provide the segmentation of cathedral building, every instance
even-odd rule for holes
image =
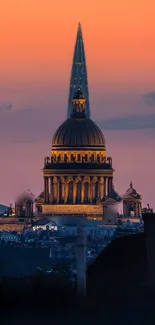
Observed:
[[[68,117],[58,128],[53,136],[50,157],[46,157],[44,160],[43,177],[44,181],[44,190],[36,200],[36,208],[39,215],[44,216],[55,216],[84,215],[87,219],[106,220],[106,213],[109,205],[116,205],[121,199],[114,189],[113,182],[113,177],[114,171],[111,157],[107,157],[106,152],[106,143],[104,135],[98,126],[90,119],[89,104],[89,98],[86,66],[81,27],[79,24],[74,56],[69,95]]]
[[[72,111],[70,117],[60,125],[53,136],[51,152],[51,156],[45,158],[43,171],[44,183],[44,191],[41,197],[37,199],[36,206],[38,207],[38,211],[44,215],[57,215],[84,214],[91,218],[103,218],[104,212],[104,206],[109,193],[113,192],[113,176],[112,157],[106,157],[106,145],[104,135],[97,125],[90,119],[86,115],[85,107],[86,103],[86,100],[80,88],[78,88],[73,97],[72,102]]]

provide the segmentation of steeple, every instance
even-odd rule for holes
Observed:
[[[86,105],[85,109],[85,113],[88,118],[90,116],[89,103],[89,93],[88,89],[87,72],[84,45],[82,33],[81,25],[79,22],[78,27],[77,34],[74,52],[72,67],[70,83],[69,95],[68,104],[68,111],[67,115],[69,118],[72,113],[72,102],[73,96],[77,88],[79,87],[81,88],[84,95],[86,101],[85,105]]]

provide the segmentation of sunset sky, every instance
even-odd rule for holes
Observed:
[[[148,202],[155,209],[155,172],[154,168],[155,152],[155,34],[155,0],[112,0],[107,1],[99,0],[93,1],[85,0],[81,1],[63,0],[56,1],[46,0],[1,0],[0,9],[0,127],[0,146],[1,150],[0,169],[0,204],[8,204],[14,201],[17,195],[29,188],[36,195],[40,193],[43,187],[42,172],[44,157],[49,155],[53,133],[58,125],[66,118],[70,73],[78,22],[81,21],[85,45],[91,107],[91,117],[101,126],[106,138],[108,155],[112,156],[115,170],[115,187],[120,194],[125,192],[131,179],[135,188],[142,194],[144,207]]]

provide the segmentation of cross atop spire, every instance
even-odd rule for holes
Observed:
[[[80,21],[78,24],[78,32],[76,33],[80,33],[79,32],[82,34],[82,29]]]
[[[68,104],[68,112],[67,114],[69,118],[72,112],[72,102],[73,96],[78,87],[80,87],[81,88],[86,100],[86,106],[85,110],[87,118],[90,114],[89,105],[89,93],[88,88],[87,73],[86,62],[84,46],[82,31],[81,25],[79,21],[78,26],[77,34],[74,52],[72,67],[70,83],[69,95]]]

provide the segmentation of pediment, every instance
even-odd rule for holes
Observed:
[[[35,202],[36,203],[44,203],[44,198],[37,198]]]
[[[124,196],[123,200],[126,199],[130,199],[134,198],[130,195],[126,195],[128,196]]]
[[[136,200],[137,199],[137,195],[131,195],[133,194],[126,196],[123,198],[123,201],[128,200]]]
[[[117,201],[115,199],[108,197],[104,199],[103,203],[107,202],[110,203],[117,203]]]

